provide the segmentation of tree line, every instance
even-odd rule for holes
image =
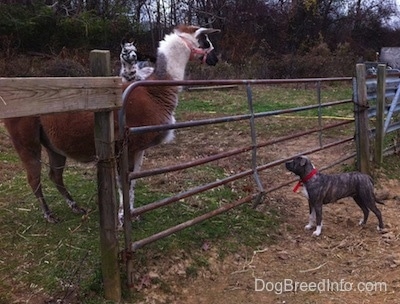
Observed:
[[[301,76],[308,71],[313,76],[324,76],[323,65],[331,64],[335,66],[339,63],[345,65],[363,60],[375,60],[377,52],[384,46],[400,46],[400,28],[395,18],[399,12],[394,0],[198,0],[40,0],[0,0],[0,48],[3,56],[10,56],[17,53],[32,52],[57,53],[64,49],[83,49],[106,48],[118,53],[122,37],[133,38],[144,53],[154,55],[159,40],[176,25],[180,23],[194,24],[221,29],[221,33],[212,38],[224,62],[237,68],[250,66],[258,73],[253,77],[286,77]],[[344,67],[338,74],[346,74],[350,73]]]

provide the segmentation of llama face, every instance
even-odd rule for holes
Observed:
[[[216,53],[212,44],[210,40],[209,39],[208,34],[219,32],[221,31],[217,29],[207,28],[199,28],[196,32],[195,36],[198,40],[199,48],[204,50],[205,54],[200,58],[201,60],[209,65],[214,66],[217,64],[218,60]]]
[[[121,43],[121,51],[120,56],[121,62],[124,62],[130,64],[135,64],[137,60],[137,53],[136,55],[137,50],[133,43],[132,42],[128,42],[124,40]]]
[[[205,50],[205,54],[200,57],[200,59],[204,62],[209,65],[214,66],[218,63],[218,58],[211,42],[209,39],[207,34],[201,33],[201,34],[197,36],[198,41],[199,45],[199,48]]]

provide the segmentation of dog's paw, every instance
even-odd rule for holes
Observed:
[[[322,230],[322,226],[317,226],[316,230],[313,232],[312,236],[316,236],[316,237],[320,235]]]
[[[365,225],[365,223],[364,219],[361,219],[359,222],[359,226],[361,226]]]
[[[311,230],[314,226],[315,228],[315,226],[311,224],[307,224],[304,228],[306,230]]]

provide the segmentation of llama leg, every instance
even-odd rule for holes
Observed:
[[[121,183],[121,177],[118,171],[116,177],[118,191],[120,200],[119,200],[118,223],[118,229],[119,229],[123,228],[124,216],[123,195]],[[135,153],[132,161],[133,165],[133,172],[135,173],[140,172],[143,160],[144,152],[145,151],[140,151]],[[132,212],[134,209],[134,199],[135,199],[134,195],[136,183],[136,179],[134,179],[130,181],[129,186],[129,197],[130,211]],[[131,164],[130,166],[130,170],[132,168]]]
[[[40,204],[44,217],[49,223],[56,223],[60,220],[55,216],[53,214],[49,208],[45,200],[42,190],[41,179],[40,180],[41,165],[40,161],[33,161],[26,165],[27,171],[27,176],[28,182],[31,187],[34,194],[38,200]]]
[[[44,217],[49,223],[56,223],[59,221],[57,217],[55,217],[49,208],[46,202],[42,191],[41,178],[41,166],[40,155],[39,159],[31,157],[28,162],[27,155],[22,156],[20,155],[21,159],[24,163],[27,172],[27,176],[28,182],[34,194],[38,200],[40,204]]]
[[[65,166],[66,161],[66,157],[55,152],[49,149],[47,149],[48,154],[49,158],[49,163],[50,167],[49,174],[50,179],[55,185],[60,194],[62,195],[68,205],[74,213],[86,214],[86,210],[78,206],[78,205],[74,200],[66,188],[64,184],[63,177],[63,173]]]
[[[140,172],[142,166],[144,154],[144,150],[142,150],[135,153],[134,161],[134,165],[133,172],[136,173]],[[130,204],[130,208],[131,212],[134,210],[135,192],[136,183],[136,179],[132,179],[130,182],[129,199]]]
[[[123,203],[123,194],[121,181],[121,177],[117,169],[116,172],[116,183],[119,199],[118,219],[118,229],[121,230],[122,230],[123,224],[124,208]]]
[[[14,147],[18,154],[24,166],[27,173],[27,180],[34,194],[39,202],[44,216],[47,221],[51,223],[55,223],[59,220],[53,215],[46,202],[42,191],[41,180],[41,154],[40,131],[39,119],[32,117],[25,117],[23,118],[13,118],[4,120],[4,124],[8,131],[12,140]]]

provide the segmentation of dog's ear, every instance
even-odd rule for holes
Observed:
[[[306,164],[307,160],[305,157],[301,157],[300,165],[303,166],[307,165]]]

